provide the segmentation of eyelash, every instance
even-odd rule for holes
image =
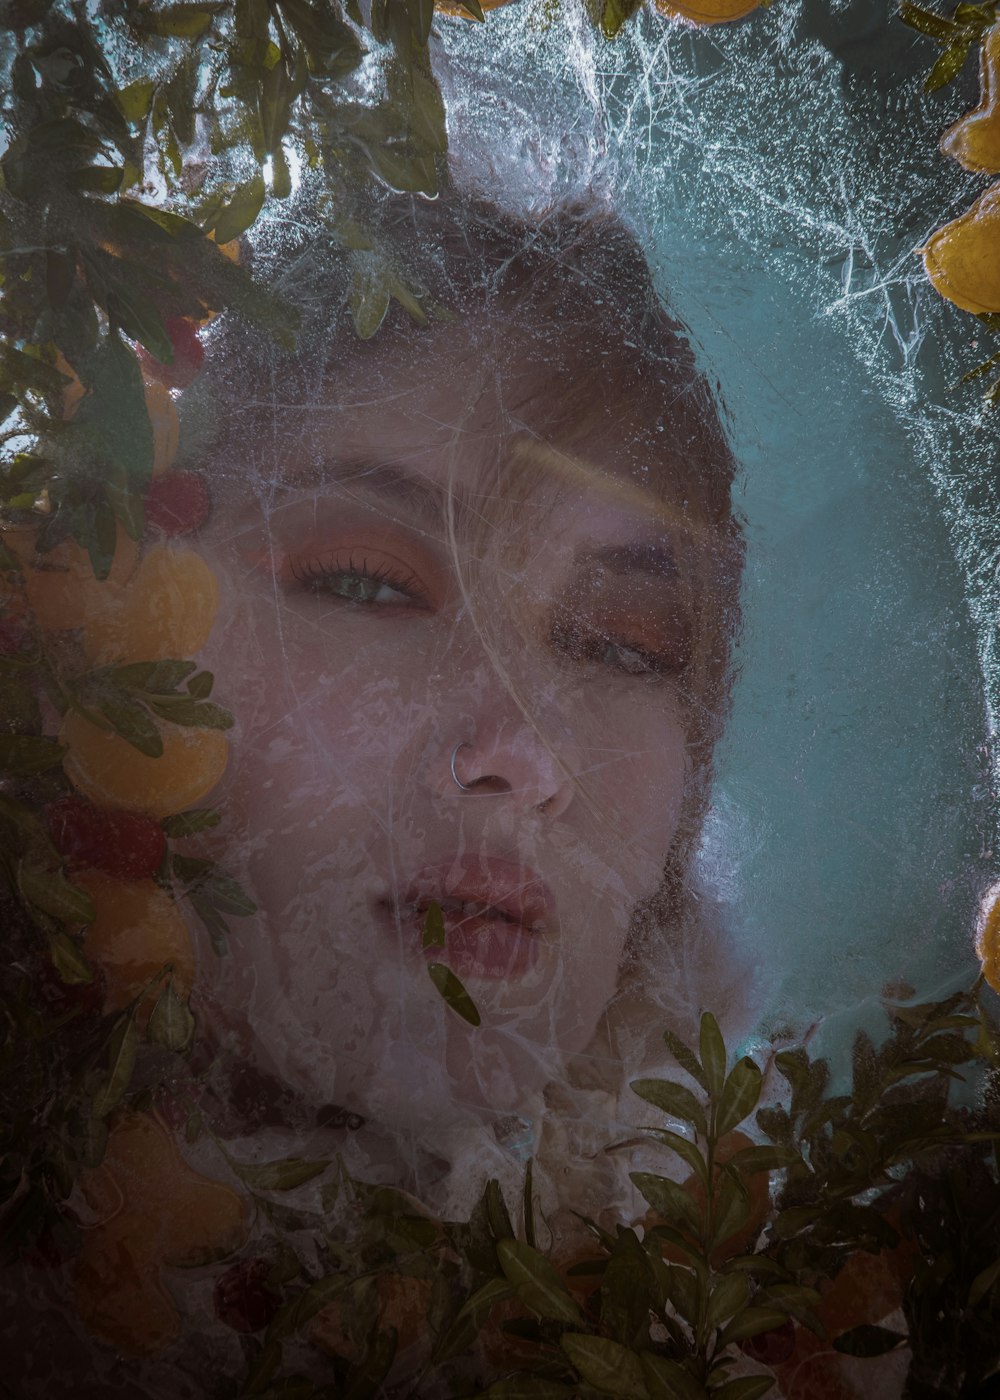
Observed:
[[[366,599],[355,597],[334,587],[334,582],[339,579],[367,582],[390,588],[408,600],[418,603],[426,602],[425,596],[414,575],[405,573],[386,564],[370,566],[365,556],[359,562],[352,554],[344,562],[339,559],[331,563],[318,559],[293,562],[290,571],[293,578],[305,589],[315,594],[333,596],[361,607],[384,607],[392,604],[376,602],[374,598]]]
[[[563,625],[553,629],[551,640],[555,647],[574,660],[584,660],[611,667],[627,677],[656,681],[683,670],[685,663],[670,653],[655,654],[630,644],[581,627],[571,630]],[[609,660],[606,654],[610,649],[619,654],[617,659]],[[635,658],[635,662],[626,661],[621,652]]]

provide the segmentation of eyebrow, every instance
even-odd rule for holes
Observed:
[[[648,574],[662,579],[678,577],[679,571],[674,551],[662,545],[636,544],[581,549],[573,558],[576,566],[600,567],[612,573],[620,575]]]
[[[443,487],[407,470],[397,463],[386,462],[370,458],[351,457],[326,461],[318,471],[324,483],[336,483],[342,486],[358,485],[366,495],[393,499],[407,506],[424,519],[440,519],[450,493]]]

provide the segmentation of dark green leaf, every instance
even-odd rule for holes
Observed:
[[[147,1029],[147,1039],[152,1043],[174,1052],[184,1053],[192,1043],[195,1027],[194,1018],[186,1001],[175,990],[171,978],[154,1006]]]
[[[212,702],[198,701],[185,696],[156,698],[148,695],[147,702],[150,708],[164,720],[181,727],[195,727],[208,729],[227,730],[233,726],[234,720],[231,712]]]
[[[87,985],[93,982],[93,971],[76,941],[63,931],[57,931],[49,935],[49,944],[50,958],[61,981],[68,985]]]
[[[166,818],[161,824],[168,838],[179,839],[188,837],[218,826],[221,820],[221,815],[218,809],[196,809]]]
[[[635,1400],[646,1395],[642,1366],[639,1356],[618,1343],[603,1338],[577,1333],[566,1333],[559,1337],[559,1344],[582,1378],[602,1392]]]
[[[951,43],[959,27],[952,21],[908,1],[903,0],[898,12],[899,18],[907,25],[930,37],[946,43]]]
[[[0,772],[9,777],[24,777],[44,772],[60,765],[66,750],[54,740],[49,738],[0,735]]]
[[[739,1377],[726,1382],[712,1392],[713,1400],[758,1400],[772,1390],[775,1384],[773,1376],[757,1376]]]
[[[197,669],[195,662],[175,660],[163,660],[151,662],[141,662],[108,668],[91,674],[98,679],[106,676],[117,686],[124,689],[157,694],[170,694]]]
[[[223,0],[203,0],[203,3],[175,3],[160,9],[144,9],[136,13],[132,21],[136,26],[146,32],[168,37],[187,38],[197,38],[208,28],[215,16],[229,7]]]
[[[160,757],[163,752],[163,742],[158,726],[141,703],[124,692],[119,692],[115,696],[109,695],[99,700],[99,709],[101,714],[115,732],[140,752],[149,757]]]
[[[630,1173],[630,1179],[652,1208],[667,1220],[683,1226],[696,1234],[700,1231],[702,1223],[700,1210],[690,1195],[677,1183],[665,1177],[643,1172]]]
[[[996,1259],[993,1263],[976,1275],[971,1284],[968,1295],[968,1307],[975,1307],[978,1302],[990,1292],[1000,1275],[1000,1259]]]
[[[533,1159],[529,1158],[526,1164],[524,1181],[522,1193],[522,1215],[525,1240],[530,1247],[536,1247],[536,1236],[534,1216],[533,1185]]]
[[[786,1312],[772,1307],[752,1306],[741,1311],[727,1324],[718,1337],[718,1344],[721,1348],[732,1342],[743,1340],[786,1325],[788,1316]]]
[[[134,124],[138,124],[144,121],[149,112],[156,84],[154,79],[137,79],[115,94],[115,100],[127,122]]]
[[[718,1106],[714,1128],[718,1136],[724,1136],[735,1128],[756,1108],[760,1095],[762,1077],[760,1069],[752,1059],[745,1057],[736,1064],[726,1080]]]
[[[139,1038],[135,1006],[116,1021],[109,1045],[107,1055],[107,1077],[94,1099],[93,1110],[97,1117],[104,1118],[118,1105],[127,1090],[135,1064]]]
[[[686,1071],[707,1093],[709,1085],[706,1074],[699,1061],[691,1049],[672,1032],[668,1030],[663,1032],[663,1038],[668,1049],[682,1069]]]
[[[566,1400],[576,1394],[576,1389],[560,1382],[527,1374],[507,1378],[494,1383],[482,1394],[492,1400]]]
[[[633,1229],[623,1229],[603,1275],[600,1291],[600,1316],[603,1326],[622,1344],[629,1347],[638,1346],[648,1335],[650,1313],[654,1305],[652,1266]]]
[[[794,1149],[781,1146],[760,1145],[741,1149],[730,1160],[728,1165],[738,1170],[743,1177],[760,1173],[786,1169],[802,1164],[802,1155]]]
[[[707,1325],[712,1328],[719,1328],[734,1314],[744,1308],[749,1298],[749,1287],[745,1276],[737,1273],[717,1278],[713,1284],[710,1295],[707,1317]]]
[[[454,1011],[472,1026],[477,1027],[481,1024],[481,1015],[460,980],[451,969],[443,964],[433,962],[428,964],[428,974],[441,996]]]
[[[93,903],[86,891],[70,883],[58,867],[36,865],[27,860],[22,860],[18,866],[18,885],[23,898],[35,908],[52,917],[68,923],[88,924],[93,921],[95,914]]]
[[[442,910],[440,904],[432,902],[427,910],[423,926],[422,945],[423,949],[445,946],[446,936]]]
[[[567,1323],[581,1323],[583,1317],[555,1268],[536,1250],[519,1240],[503,1239],[497,1242],[497,1257],[504,1274],[522,1303],[540,1316]]]
[[[707,1133],[707,1124],[703,1107],[690,1090],[674,1082],[658,1079],[639,1079],[631,1083],[631,1089],[643,1099],[658,1108],[668,1116],[691,1123],[701,1133]]]
[[[647,1134],[668,1147],[687,1164],[707,1188],[708,1182],[708,1167],[702,1153],[695,1143],[668,1129],[648,1128],[644,1129]]]
[[[708,1400],[708,1393],[682,1365],[644,1350],[640,1357],[643,1375],[650,1400]]]
[[[214,683],[214,675],[208,671],[200,671],[188,681],[187,688],[189,694],[193,699],[206,700],[211,694]]]
[[[435,1347],[433,1357],[434,1364],[438,1365],[471,1348],[494,1307],[514,1296],[515,1290],[505,1279],[492,1278],[471,1295],[462,1306],[452,1323],[439,1339]]]
[[[722,1092],[725,1081],[727,1058],[725,1046],[717,1021],[711,1013],[706,1012],[701,1016],[700,1031],[700,1055],[708,1085],[709,1093],[717,1099]]]
[[[938,90],[952,81],[958,74],[964,65],[971,46],[971,39],[963,39],[947,48],[939,57],[924,82],[924,91],[930,93]]]
[[[259,172],[237,190],[230,201],[217,216],[214,223],[215,241],[220,244],[226,243],[239,236],[252,226],[261,211],[266,193],[263,176]]]
[[[258,1165],[232,1162],[233,1169],[247,1185],[256,1190],[282,1192],[294,1189],[315,1178],[327,1170],[330,1164],[328,1160],[309,1160],[293,1157]]]
[[[907,1335],[884,1327],[868,1324],[862,1324],[843,1333],[833,1339],[833,1346],[838,1351],[851,1356],[870,1358],[882,1355],[894,1350],[908,1341]]]
[[[749,1192],[737,1173],[727,1165],[720,1172],[717,1179],[714,1223],[711,1244],[713,1250],[723,1244],[747,1223],[750,1217],[751,1205]]]

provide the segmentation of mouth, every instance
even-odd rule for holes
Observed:
[[[441,907],[445,933],[444,946],[422,949],[427,960],[444,962],[461,977],[514,980],[527,974],[534,965],[543,943],[551,939],[556,927],[554,899],[538,875],[525,866],[491,857],[457,856],[450,861],[423,868],[392,906],[401,927],[412,936],[417,949],[421,948],[426,915],[432,904]]]

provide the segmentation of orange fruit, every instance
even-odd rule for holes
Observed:
[[[963,116],[946,131],[940,142],[940,149],[968,170],[989,173],[1000,173],[1000,24],[994,24],[982,40],[980,54],[980,104]]]
[[[87,657],[97,665],[186,658],[199,651],[208,639],[218,606],[218,587],[214,574],[198,553],[156,545],[146,553],[129,587],[118,594],[108,596],[108,605],[86,618],[83,642]]]
[[[95,1335],[121,1350],[136,1355],[153,1355],[177,1335],[180,1317],[160,1278],[162,1266],[189,1268],[209,1263],[238,1249],[247,1236],[245,1203],[230,1187],[195,1172],[181,1157],[174,1139],[158,1118],[126,1111],[113,1124],[102,1166],[81,1176],[79,1184],[88,1203],[101,1219],[83,1232],[83,1244],[74,1277],[75,1302],[85,1323]]]
[[[981,961],[983,976],[990,987],[995,991],[1000,992],[1000,886],[994,886],[988,893],[983,902],[980,914],[980,923],[976,941],[976,951]]]
[[[112,1013],[126,1008],[166,963],[173,966],[175,990],[183,997],[189,996],[194,977],[195,957],[190,931],[174,900],[152,880],[121,881],[92,871],[77,874],[76,881],[91,897],[97,915],[84,931],[84,954],[102,969],[106,983],[104,1013]],[[151,989],[142,1006],[148,1014],[163,987],[160,983]]]
[[[927,275],[938,292],[961,308],[977,314],[1000,311],[1000,184],[989,189],[958,219],[938,229],[921,250]]]
[[[743,18],[761,4],[763,0],[655,0],[656,9],[666,17],[674,19],[683,19],[698,25],[711,25],[730,22]]]
[[[203,798],[220,780],[227,762],[228,742],[219,730],[162,725],[163,754],[155,759],[142,754],[120,736],[95,726],[77,712],[69,711],[64,719],[59,738],[68,750],[63,761],[65,771],[74,788],[97,806],[118,807],[161,818],[181,811]]]
[[[122,588],[133,572],[138,558],[138,545],[119,527],[117,532],[115,553],[108,579],[100,581],[95,578],[89,554],[73,541],[68,540],[45,553],[36,553],[35,546],[37,531],[31,527],[17,527],[3,531],[2,540],[22,565],[26,599],[39,625],[47,631],[69,630],[83,626],[89,615],[119,600]]]
[[[153,430],[154,442],[154,459],[152,473],[154,477],[160,476],[172,466],[178,451],[180,430],[178,413],[170,391],[165,385],[155,381],[146,384],[144,390],[147,413]]]

